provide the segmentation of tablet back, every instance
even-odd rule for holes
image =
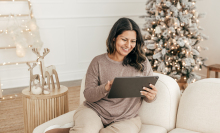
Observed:
[[[144,76],[142,77],[116,77],[113,82],[111,89],[108,95],[108,98],[120,98],[137,97],[146,97],[142,95],[141,96],[140,91],[146,91],[142,89],[144,88],[142,87],[147,87],[151,89],[149,86],[149,84],[151,84],[155,85],[159,77],[160,76]]]

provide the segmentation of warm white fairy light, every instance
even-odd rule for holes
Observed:
[[[193,81],[193,84],[196,80],[195,78]]]

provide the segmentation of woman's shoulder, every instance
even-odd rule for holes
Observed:
[[[106,59],[106,57],[105,57],[107,53],[103,53],[103,54],[98,55],[93,58],[91,62],[92,63],[96,63],[96,64]]]
[[[107,53],[103,53],[103,54],[98,55],[93,58],[92,60],[99,61],[99,60],[103,60],[105,58],[106,54]]]

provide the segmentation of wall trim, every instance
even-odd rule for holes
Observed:
[[[96,15],[92,16],[64,16],[66,17],[60,16],[56,16],[48,17],[50,16],[46,17],[39,17],[35,16],[35,17],[37,20],[52,19],[77,19],[92,18],[113,18],[117,17],[115,18],[120,17],[138,17],[146,14],[142,14],[130,15],[125,15],[121,14],[123,15],[104,15],[106,16],[100,15],[98,15],[94,16]]]
[[[100,0],[101,1],[97,0],[93,0],[95,1],[89,0],[78,0],[75,2],[80,3],[146,3],[146,1],[140,0],[126,1],[115,0],[113,1],[114,0],[108,1],[106,1]]]
[[[21,87],[30,85],[29,84],[29,76],[27,75],[28,76],[13,78],[8,78],[6,79],[2,78],[1,80],[1,84],[3,84],[2,89],[2,90],[7,89]],[[61,73],[58,72],[59,81],[62,82],[70,81],[74,80],[78,80],[82,79],[85,75],[86,74],[86,70],[80,70],[78,71],[61,72]],[[12,83],[10,85],[6,85],[5,86],[6,82],[8,83]],[[20,81],[15,81],[18,80]]]

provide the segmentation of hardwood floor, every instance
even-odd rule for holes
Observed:
[[[22,98],[22,94],[18,92],[17,97],[13,98],[9,98],[1,101],[0,106],[0,133],[24,133],[24,124],[23,109]],[[69,111],[74,110],[79,106],[79,100],[80,90],[80,86],[75,86],[77,87],[68,87],[69,107]],[[7,97],[7,95],[3,96],[6,97]]]

